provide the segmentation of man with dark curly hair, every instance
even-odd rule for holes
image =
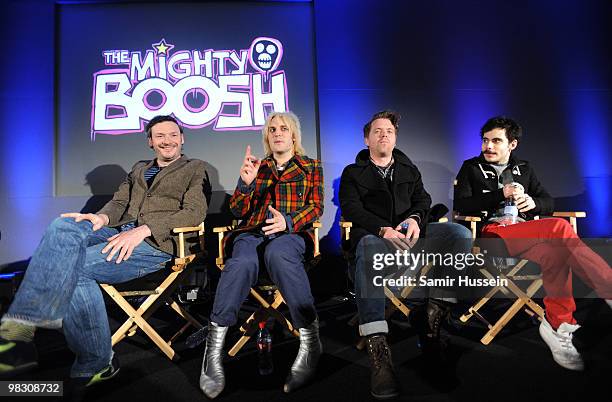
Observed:
[[[540,324],[539,332],[551,351],[555,361],[563,367],[572,370],[584,370],[584,361],[572,342],[573,333],[580,327],[572,315],[576,308],[572,290],[572,272],[576,274],[612,307],[612,271],[606,262],[582,242],[570,224],[562,218],[533,219],[539,215],[549,215],[553,212],[554,200],[539,181],[532,166],[529,162],[515,158],[514,153],[522,138],[522,128],[512,119],[498,115],[488,120],[481,129],[481,154],[464,162],[457,176],[454,197],[454,209],[463,215],[485,215],[488,220],[481,231],[483,236],[503,239],[509,254],[538,263],[542,271],[543,285],[548,295],[544,299],[546,317]],[[515,203],[519,214],[511,219],[504,209],[506,201]]]

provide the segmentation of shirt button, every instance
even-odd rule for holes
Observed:
[[[147,193],[147,197],[151,197],[151,193]]]
[[[139,216],[142,217],[144,216],[144,213],[139,213]]]
[[[297,193],[298,198],[302,198],[302,193],[300,192]]]

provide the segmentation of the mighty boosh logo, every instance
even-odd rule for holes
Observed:
[[[102,52],[106,68],[94,73],[91,125],[92,141],[96,134],[122,134],[142,131],[145,122],[157,115],[173,114],[186,128],[199,128],[211,125],[213,130],[256,130],[261,128],[269,111],[288,111],[288,97],[285,70],[278,70],[283,54],[283,45],[275,38],[259,37],[252,41],[249,49],[233,50],[189,50],[173,51],[175,46],[163,39],[144,52],[123,50],[107,50]]]

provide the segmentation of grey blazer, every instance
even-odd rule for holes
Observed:
[[[137,163],[109,202],[97,213],[109,216],[109,227],[116,227],[131,221],[136,221],[137,226],[145,224],[150,228],[152,235],[146,239],[147,243],[158,249],[174,255],[178,254],[178,237],[172,234],[172,229],[176,227],[197,226],[204,220],[207,209],[207,192],[210,188],[204,162],[197,159],[189,159],[182,155],[179,159],[162,169],[156,176],[149,189],[143,175],[147,169],[153,165],[154,161],[142,162]]]

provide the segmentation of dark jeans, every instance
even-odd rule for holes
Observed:
[[[388,333],[388,326],[384,316],[386,299],[382,287],[372,285],[372,278],[373,273],[372,264],[372,251],[384,253],[390,252],[389,243],[378,236],[372,235],[366,235],[359,242],[355,251],[355,288],[360,324],[360,335],[365,336],[377,333]],[[458,224],[452,223],[429,223],[427,227],[427,241],[434,245],[442,246],[443,250],[428,249],[427,252],[458,252],[469,253],[471,249],[472,239],[470,230]],[[415,288],[410,297],[414,298],[425,297],[440,298],[452,296],[432,289]],[[419,274],[416,270],[412,274]]]
[[[278,287],[288,307],[295,326],[300,329],[312,323],[316,317],[316,312],[308,278],[304,268],[304,262],[306,247],[304,239],[296,234],[283,234],[271,240],[262,235],[253,233],[244,233],[237,236],[233,244],[232,256],[227,260],[218,284],[211,316],[211,321],[221,326],[231,326],[237,322],[238,313],[243,302],[248,296],[250,288],[256,285],[261,261],[263,262],[269,274],[270,278]]]
[[[89,377],[107,366],[112,358],[111,337],[107,315],[99,283],[122,283],[162,269],[172,256],[151,246],[144,241],[135,248],[129,259],[118,264],[106,261],[107,255],[100,252],[106,246],[108,238],[118,233],[115,228],[104,227],[94,232],[89,221],[75,222],[74,218],[57,218],[48,227],[28,266],[25,276],[14,299],[2,321],[11,320],[45,328],[62,328],[69,347],[77,355],[71,371],[71,377]]]

